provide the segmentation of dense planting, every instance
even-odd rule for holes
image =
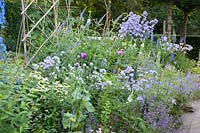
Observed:
[[[98,133],[117,132],[123,133],[132,132],[163,132],[174,131],[178,129],[181,122],[180,116],[185,105],[193,98],[194,94],[199,92],[200,85],[197,81],[198,77],[189,72],[195,63],[185,57],[185,53],[192,48],[189,46],[184,46],[167,42],[167,40],[164,36],[156,42],[150,40],[153,36],[153,30],[157,20],[147,21],[147,14],[145,11],[141,16],[131,13],[126,18],[119,28],[119,32],[115,33],[108,32],[105,37],[99,39],[95,36],[96,32],[89,29],[91,22],[80,19],[76,22],[71,22],[69,18],[67,26],[65,21],[58,29],[58,41],[54,46],[50,45],[41,51],[43,54],[37,57],[28,70],[23,69],[21,60],[9,58],[6,62],[1,62],[0,69],[0,83],[1,87],[0,94],[0,132],[35,132],[39,133],[46,132],[94,132]]]

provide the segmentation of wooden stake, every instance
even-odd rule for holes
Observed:
[[[199,51],[199,57],[198,61],[200,61],[200,48]]]
[[[53,4],[49,9],[40,19],[32,28],[24,37],[22,40],[23,42],[30,34],[38,25],[47,15],[51,10],[53,7],[54,9],[54,7],[58,1],[58,0],[54,3]],[[22,0],[22,1],[23,1],[24,0]],[[22,16],[23,16],[23,15],[22,14]]]
[[[167,34],[166,33],[166,21],[163,21],[163,35]]]
[[[54,26],[55,24],[54,30],[56,30],[58,25],[57,21],[58,19],[58,11],[57,4],[55,4],[54,9],[53,7],[54,13]],[[53,4],[58,2],[55,1],[55,0],[53,0]]]
[[[26,13],[25,9],[25,5],[24,5],[26,1],[27,0],[21,0],[22,4],[22,13],[23,11],[22,18],[22,36],[25,38],[26,35],[25,22],[25,11]],[[26,45],[26,39],[24,39],[22,42],[23,42],[24,46],[24,62],[26,67],[28,62],[27,55],[27,45],[26,47],[27,43]]]

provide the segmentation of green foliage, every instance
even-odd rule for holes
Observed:
[[[195,67],[192,69],[192,73],[193,72],[198,75],[200,75],[200,67]]]
[[[14,0],[16,1],[10,0],[5,0],[6,12],[6,28],[4,32],[4,35],[6,39],[5,38],[5,43],[8,49],[8,50],[15,51],[16,49],[17,43],[19,43],[18,37],[20,29],[21,21],[21,9],[20,11],[21,5],[21,1],[19,0]]]
[[[28,87],[23,85],[21,82],[21,76],[22,78],[24,72],[22,68],[18,65],[21,63],[21,60],[8,59],[6,64],[0,62],[0,72],[1,70],[0,77],[0,105],[0,132],[12,132],[16,133],[20,132],[21,133],[29,129],[29,117],[31,116],[31,112],[29,112],[29,106],[30,100],[28,96],[26,95],[26,91],[28,91]]]
[[[33,69],[24,70],[21,66],[23,61],[10,58],[7,64],[1,63],[0,83],[2,88],[0,91],[0,119],[1,117],[0,127],[9,127],[9,131],[0,128],[3,132],[36,132],[40,133],[47,132],[91,132],[96,130],[104,132],[118,132],[122,133],[131,132],[165,132],[175,130],[177,124],[175,120],[179,118],[185,103],[191,100],[194,91],[199,91],[199,85],[193,75],[189,72],[193,64],[185,55],[179,51],[168,50],[168,43],[165,45],[156,45],[156,43],[149,40],[138,39],[134,39],[130,37],[124,38],[118,38],[116,33],[111,31],[106,33],[104,37],[98,37],[99,33],[90,29],[95,27],[95,23],[89,23],[90,17],[86,20],[79,18],[68,18],[65,25],[61,27],[57,34],[58,36],[56,44],[47,46],[41,51],[44,55],[38,55],[34,63],[29,66]],[[173,51],[176,57],[170,61],[170,55]],[[37,34],[34,41],[41,41]],[[43,23],[43,26],[49,27],[49,23]],[[16,61],[15,65],[12,61]]]
[[[195,62],[187,58],[185,54],[181,52],[178,52],[176,55],[175,59],[176,63],[175,65],[177,68],[178,69],[184,72],[186,72],[191,71],[194,66],[195,66]]]

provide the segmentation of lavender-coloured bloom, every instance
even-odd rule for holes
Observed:
[[[48,68],[54,66],[54,60],[49,56],[47,56],[44,60],[44,61],[40,63],[40,64],[43,69],[47,69]]]
[[[146,18],[148,16],[148,12],[146,11],[145,10],[142,14],[142,16]]]
[[[62,24],[58,26],[57,31],[57,32],[61,31],[62,28],[66,25],[67,21],[66,19],[65,22],[64,20]]]
[[[139,101],[143,101],[144,100],[142,96],[141,95],[137,97],[136,100]]]
[[[83,15],[87,7],[85,8],[84,9],[81,13],[80,15],[80,19],[84,18],[83,17]]]
[[[165,130],[165,131],[170,128],[170,124],[172,124],[172,118],[173,117],[169,116],[168,111],[169,113],[169,109],[166,108],[166,105],[165,105],[162,103],[156,107],[152,106],[149,107],[149,111],[147,113],[145,110],[144,115],[148,123],[154,127],[156,129],[161,130]]]
[[[163,42],[167,42],[168,40],[169,39],[165,36],[162,36],[161,39]]]
[[[175,55],[176,54],[172,53],[170,55],[170,62],[173,61],[174,61],[174,57]]]
[[[154,39],[154,35],[152,31],[151,36],[151,41],[155,40]]]
[[[70,32],[71,28],[72,28],[72,24],[70,24],[66,29],[64,33],[65,36],[68,32]]]
[[[133,14],[131,11],[129,14],[127,17],[128,17],[127,21],[123,22],[120,26],[119,35],[120,37],[124,37],[128,35],[132,36],[133,37],[144,39],[148,38],[149,37],[150,37],[153,32],[155,24],[157,24],[157,19],[151,20],[152,21],[147,21],[147,16],[148,14],[145,10],[141,16],[139,15]]]
[[[85,59],[87,56],[87,54],[83,52],[81,53],[80,54],[80,58]]]
[[[79,63],[75,63],[74,65],[75,67],[79,67],[81,65]]]

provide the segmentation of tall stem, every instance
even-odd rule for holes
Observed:
[[[24,39],[26,35],[25,22],[25,13],[26,13],[25,9],[25,5],[24,5],[26,1],[27,0],[21,0],[22,6],[22,10],[23,14],[22,15],[22,35]],[[27,54],[27,47],[26,40],[27,39],[23,40],[24,48],[24,61],[26,67],[28,63]]]

